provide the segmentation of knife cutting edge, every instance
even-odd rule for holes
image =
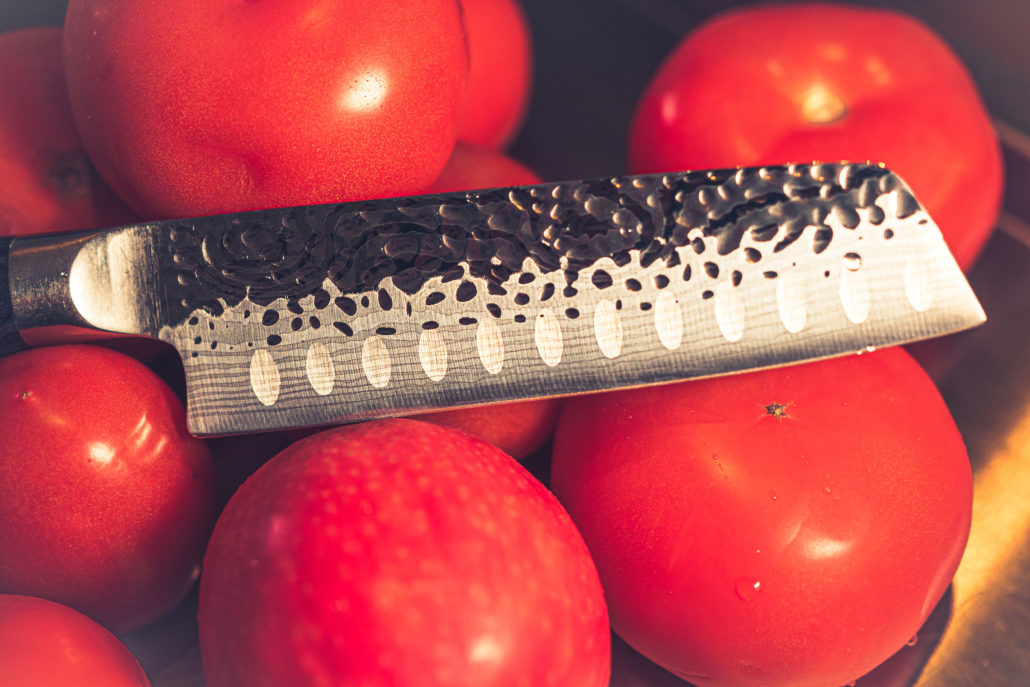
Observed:
[[[880,165],[839,163],[657,174],[292,208],[146,223],[106,230],[0,240],[0,354],[22,347],[19,331],[67,326],[157,337],[174,345],[185,363],[190,431],[203,436],[325,424],[510,400],[621,388],[710,376],[853,353],[957,331],[983,323],[985,314],[929,216],[900,178]]]

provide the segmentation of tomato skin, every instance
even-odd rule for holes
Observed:
[[[456,140],[468,71],[464,29],[458,0],[407,0],[385,3],[362,0],[308,0],[286,3],[193,2],[189,0],[71,0],[65,23],[65,63],[72,108],[86,148],[99,170],[130,206],[150,218],[205,214],[321,202],[333,202],[414,193],[429,185],[444,165]]]
[[[898,12],[827,3],[801,3],[740,9],[720,15],[685,38],[656,73],[636,108],[629,139],[629,165],[635,172],[647,172],[837,160],[884,162],[908,182],[942,230],[959,264],[968,268],[985,243],[1000,209],[1003,171],[998,137],[972,78],[947,44],[918,21]]]
[[[133,221],[135,217],[100,177],[84,151],[73,121],[63,74],[60,27],[42,27],[22,30],[0,35],[0,93],[18,96],[0,98],[0,236],[23,235],[117,225]]]
[[[554,441],[551,486],[580,528],[598,566],[616,633],[645,656],[700,687],[730,685],[843,686],[881,663],[911,638],[944,593],[959,562],[969,533],[972,494],[970,465],[960,436],[933,383],[904,350],[892,350],[723,378],[568,399]]]
[[[493,149],[503,149],[511,142],[523,121],[528,104],[532,80],[533,59],[531,33],[525,13],[519,0],[462,0],[468,39],[469,59],[468,97],[459,134],[460,139],[469,143]]]
[[[150,683],[140,666],[129,651],[114,635],[91,619],[72,609],[50,601],[27,596],[0,594],[0,663],[3,667],[3,683],[8,687],[78,687],[85,685],[101,685],[105,687],[150,687]]]
[[[402,419],[343,426],[300,440],[257,471],[234,495],[217,523],[204,563],[200,589],[200,644],[208,687],[349,684],[428,686],[556,684],[597,687],[607,686],[610,638],[603,595],[584,543],[555,498],[517,463],[487,443],[446,427]]]
[[[176,606],[192,587],[215,514],[214,472],[205,444],[187,434],[184,408],[168,387],[143,365],[126,356],[95,346],[57,346],[18,353],[0,361],[0,495],[0,591],[44,597],[74,607],[116,632],[130,631],[152,622]]]
[[[542,180],[531,170],[520,162],[498,151],[467,143],[459,142],[455,147],[447,164],[428,192],[439,193],[541,183]]]
[[[524,459],[545,446],[552,436],[564,399],[547,398],[481,406],[430,413],[419,415],[417,419],[455,428],[478,437],[499,448],[507,454],[518,460]]]

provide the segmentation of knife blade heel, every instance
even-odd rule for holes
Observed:
[[[111,334],[156,335],[164,308],[156,278],[156,248],[151,239],[160,232],[160,224],[141,224],[105,230],[95,230],[15,238],[10,245],[8,279],[12,301],[13,322],[25,340],[50,342],[94,340]]]

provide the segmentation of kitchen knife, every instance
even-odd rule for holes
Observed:
[[[595,391],[722,374],[858,352],[960,330],[984,322],[985,315],[934,224],[902,180],[883,166],[840,163],[657,174],[303,207],[136,224],[115,229],[0,240],[0,354],[22,347],[19,331],[82,328],[158,337],[178,349],[185,366],[190,431],[198,435],[217,435],[326,424],[525,398]]]

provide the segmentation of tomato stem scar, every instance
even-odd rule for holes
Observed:
[[[61,198],[74,198],[88,196],[92,187],[97,174],[84,154],[60,154],[55,160],[49,170],[49,180]]]
[[[788,417],[786,411],[787,405],[775,402],[765,406],[767,414],[781,420]]]

